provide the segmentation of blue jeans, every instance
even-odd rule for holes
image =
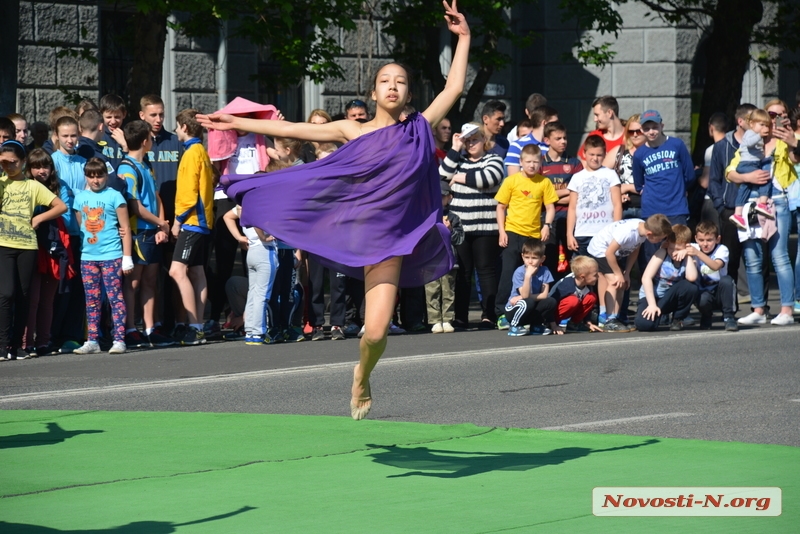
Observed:
[[[800,301],[800,247],[798,248],[796,256],[794,270],[795,268],[795,301]],[[793,212],[796,218],[797,226],[800,229],[800,209],[797,209]]]
[[[775,208],[775,216],[777,231],[766,244],[769,248],[773,266],[777,276],[780,293],[781,306],[793,306],[795,293],[795,279],[788,253],[788,242],[791,225],[791,217],[786,196],[779,191],[773,191],[772,198]],[[763,307],[767,304],[764,291],[764,280],[762,276],[762,266],[763,254],[760,240],[751,239],[743,243],[744,258],[748,282],[751,295],[751,306],[755,308]]]
[[[740,207],[745,205],[753,192],[757,192],[757,197],[770,197],[773,189],[772,182],[770,181],[761,185],[745,183],[739,185],[735,202],[735,206]],[[761,161],[747,161],[740,163],[737,167],[736,171],[741,174],[746,174],[753,171],[762,170],[771,171],[772,157]]]

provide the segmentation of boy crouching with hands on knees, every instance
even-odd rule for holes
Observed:
[[[683,321],[688,315],[699,289],[694,283],[697,278],[696,262],[689,256],[688,249],[692,249],[691,244],[692,232],[687,226],[678,224],[672,227],[672,234],[668,236],[666,246],[658,249],[650,260],[642,276],[638,309],[635,321],[636,328],[640,331],[654,331],[658,329],[662,315],[673,314],[670,330],[678,331],[683,329]]]
[[[541,335],[547,335],[553,331],[545,326],[553,323],[556,304],[555,299],[548,296],[550,284],[554,281],[552,274],[543,264],[545,257],[545,245],[539,238],[528,238],[522,244],[522,254],[523,264],[514,271],[512,278],[512,290],[505,309],[510,324],[508,336],[522,336],[530,334]],[[523,325],[532,324],[530,329]]]
[[[722,309],[725,331],[739,331],[735,315],[737,305],[735,281],[726,273],[729,259],[729,249],[724,245],[720,244],[720,235],[717,225],[709,221],[701,221],[697,226],[695,232],[695,242],[687,250],[687,254],[695,260],[698,273],[696,283],[698,290],[695,305],[701,314],[700,329],[710,329],[712,324],[712,317],[715,309]]]

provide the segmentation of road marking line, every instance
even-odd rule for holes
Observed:
[[[800,402],[800,399],[791,399],[792,402]]]
[[[563,425],[550,427],[541,428],[541,430],[566,430],[588,428],[621,424],[636,422],[670,418],[693,416],[693,413],[689,413],[675,412],[676,413],[657,414],[642,416],[615,419],[589,422]]]
[[[324,364],[277,369],[153,381],[83,388],[6,395],[0,396],[0,403],[59,398],[79,395],[144,390],[164,387],[200,385],[244,379],[253,379],[284,375],[351,368],[355,362],[343,362],[339,363]],[[545,352],[569,350],[588,346],[609,345],[641,344],[644,338],[609,334],[594,334],[592,340],[512,347],[392,357],[386,357],[381,360],[382,367],[394,364],[403,364],[429,360],[448,359],[463,357],[480,357],[527,354],[538,356]],[[708,333],[710,332],[684,333],[667,336],[672,339],[687,339],[720,335],[728,337],[736,334],[726,332]],[[748,332],[749,337],[760,333],[773,335],[777,332],[787,331],[767,328]],[[639,357],[632,353],[626,356]],[[656,339],[663,340],[664,336]]]

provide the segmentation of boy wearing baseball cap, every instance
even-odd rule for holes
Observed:
[[[679,138],[667,136],[663,133],[663,123],[660,113],[655,110],[646,110],[639,119],[647,142],[634,153],[632,171],[636,190],[641,193],[642,207],[641,218],[645,219],[657,213],[665,214],[671,224],[687,224],[689,213],[686,191],[695,180],[694,166],[689,152],[684,142]],[[647,262],[657,248],[658,244],[644,243],[642,251]]]

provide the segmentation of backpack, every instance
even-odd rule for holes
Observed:
[[[122,159],[119,166],[117,168],[117,174],[119,177],[119,168],[124,164],[126,164],[133,168],[137,178],[137,198],[141,198],[143,191],[143,184],[144,178],[139,170],[135,160],[126,155]],[[146,166],[152,175],[152,166],[148,160],[146,160],[140,163]]]

